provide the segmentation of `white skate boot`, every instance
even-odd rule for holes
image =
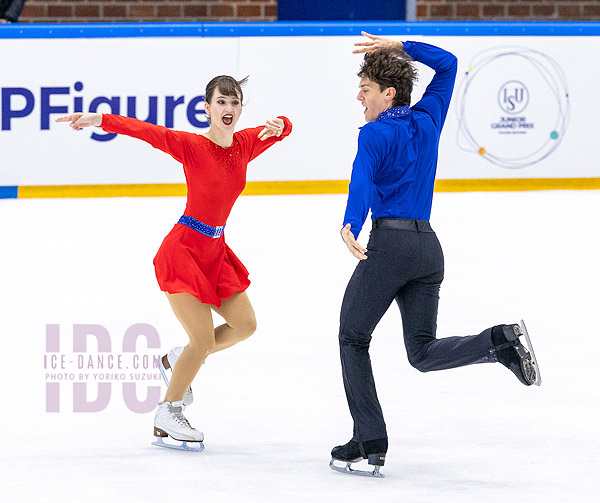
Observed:
[[[183,351],[184,347],[177,347],[172,349],[165,355],[161,359],[159,367],[160,371],[167,386],[168,387],[170,383],[170,379],[167,375],[167,370],[171,370],[171,375],[174,367],[179,357]],[[183,405],[187,406],[193,404],[193,394],[191,386],[184,392],[183,401]]]
[[[159,402],[154,421],[154,434],[157,439],[151,444],[161,447],[165,447],[182,450],[201,452],[204,448],[203,442],[204,437],[203,433],[193,428],[183,414],[183,401],[175,401],[173,402]],[[175,440],[181,441],[182,445],[174,445],[163,442],[163,437],[170,437]],[[187,441],[196,444],[194,447],[188,446]]]

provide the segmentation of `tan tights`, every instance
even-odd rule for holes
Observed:
[[[246,292],[237,292],[229,298],[223,301],[220,307],[205,304],[190,294],[186,293],[166,294],[174,312],[190,338],[190,343],[186,346],[178,359],[173,371],[171,380],[165,396],[165,401],[174,401],[181,400],[186,389],[191,383],[208,355],[227,348],[251,336],[256,331],[256,319],[253,309]],[[211,308],[227,322],[215,329],[213,323]]]

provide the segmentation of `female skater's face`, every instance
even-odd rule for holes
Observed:
[[[217,87],[210,102],[205,105],[205,109],[211,120],[211,125],[225,131],[233,131],[237,123],[242,112],[242,105],[239,97],[233,96],[226,96],[222,94]]]
[[[382,91],[378,83],[371,81],[368,77],[363,77],[360,82],[359,87],[360,91],[359,92],[357,98],[365,108],[364,113],[366,122],[371,122],[376,120],[380,114],[392,106],[395,90],[394,88],[388,88]]]

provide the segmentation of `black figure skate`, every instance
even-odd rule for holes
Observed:
[[[383,478],[383,474],[379,472],[380,467],[384,465],[388,444],[388,439],[379,439],[363,442],[356,442],[352,440],[342,446],[334,447],[331,453],[332,459],[329,465],[331,469],[343,473],[365,476]],[[363,459],[368,459],[368,463],[374,467],[372,471],[358,470],[351,468],[351,464],[361,461]],[[335,461],[343,462],[347,464],[343,467],[335,465]]]
[[[493,327],[492,332],[492,341],[495,347],[497,357],[499,362],[512,371],[523,384],[529,386],[533,384],[539,386],[541,385],[541,377],[537,360],[526,328],[523,320],[521,320],[521,325],[501,325]],[[518,338],[523,336],[528,347],[526,347],[522,344]]]

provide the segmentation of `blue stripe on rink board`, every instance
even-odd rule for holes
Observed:
[[[382,35],[415,36],[420,35],[435,36],[600,36],[600,22],[480,22],[476,21],[460,22],[371,22],[283,22],[261,23],[97,23],[75,24],[15,24],[3,26],[0,32],[0,39],[96,38],[165,37],[242,37],[265,36],[350,36],[359,35],[361,30]]]
[[[0,199],[18,198],[18,187],[16,186],[0,186]]]

